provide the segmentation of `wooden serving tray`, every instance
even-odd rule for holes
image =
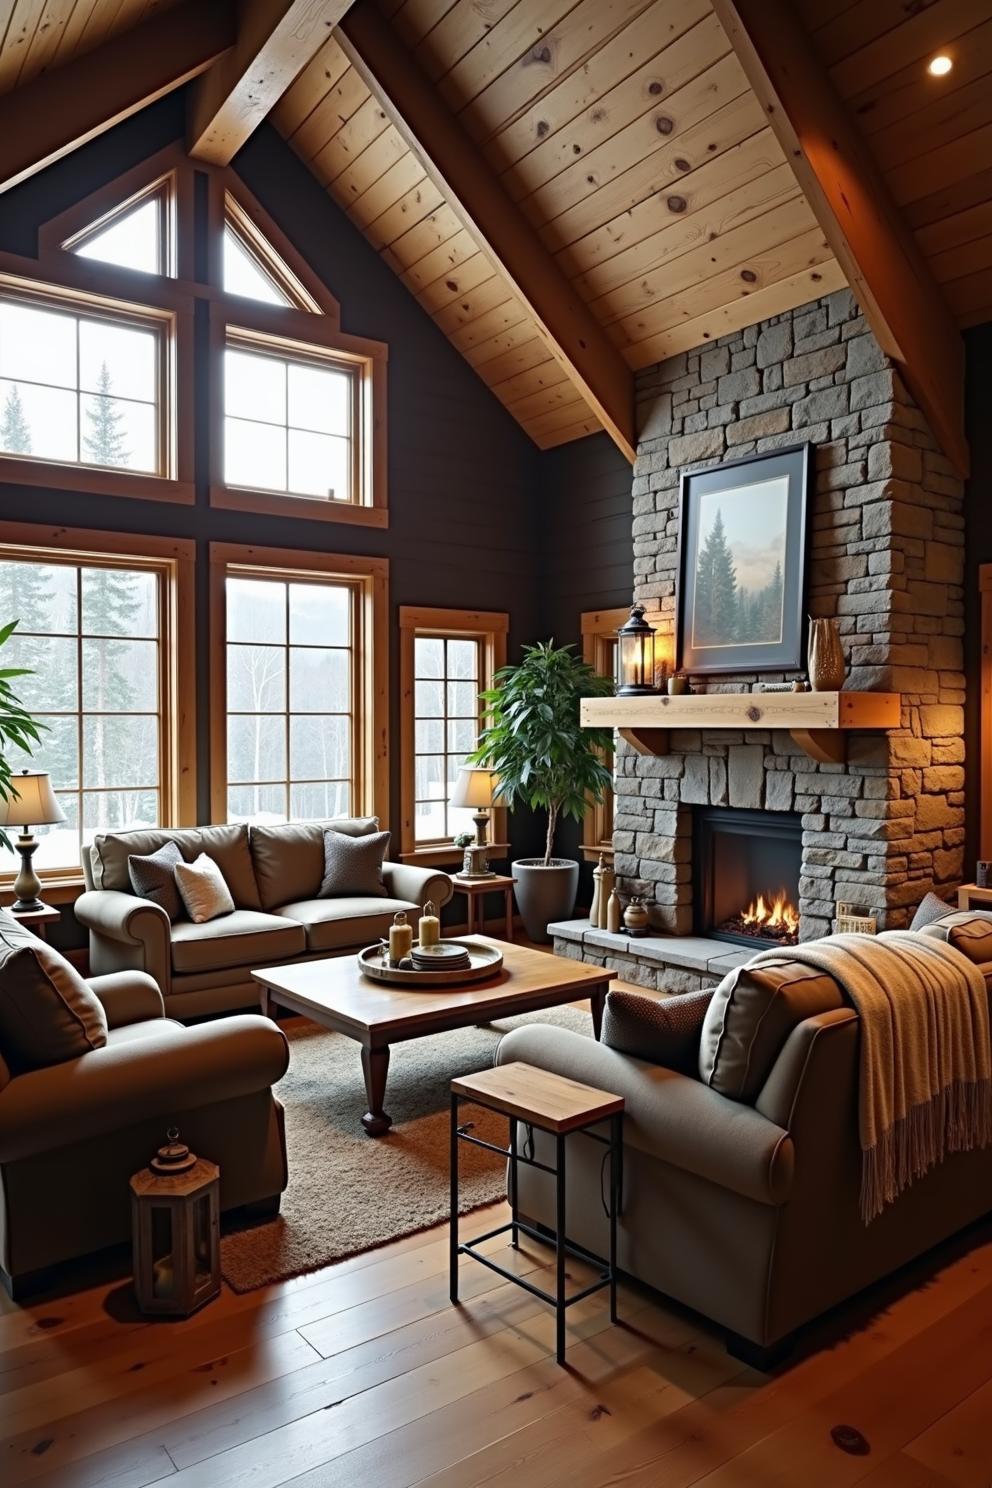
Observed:
[[[359,970],[370,979],[406,988],[412,992],[422,987],[445,986],[455,987],[485,980],[496,974],[503,966],[503,954],[494,946],[481,945],[466,941],[454,940],[447,943],[463,946],[470,956],[470,967],[450,970],[409,970],[391,967],[383,954],[381,945],[368,946],[357,955]]]

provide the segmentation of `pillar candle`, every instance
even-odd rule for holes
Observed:
[[[437,945],[440,940],[440,921],[437,916],[435,906],[431,900],[425,904],[419,923],[419,942],[421,947],[426,948]]]
[[[407,922],[406,913],[400,910],[395,916],[389,931],[389,953],[391,962],[397,963],[405,957],[409,956],[412,947],[413,933],[412,926]]]

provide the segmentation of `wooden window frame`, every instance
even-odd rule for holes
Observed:
[[[981,667],[980,672],[980,722],[979,755],[980,765],[978,775],[980,786],[979,836],[979,855],[984,861],[992,857],[992,780],[989,775],[992,770],[992,563],[979,565]]]
[[[223,305],[211,305],[210,404],[212,465],[209,503],[217,508],[383,528],[388,526],[386,479],[386,346],[342,334],[324,319],[307,312],[237,300],[238,310],[232,312],[233,299]],[[354,485],[351,502],[333,502],[269,490],[230,486],[224,483],[224,350],[233,343],[293,360],[323,362],[350,370],[357,378],[353,440]]]
[[[160,651],[161,656],[159,745],[160,773],[160,811],[163,826],[190,826],[197,822],[195,682],[195,541],[29,523],[0,522],[0,558],[106,567],[123,564],[158,575],[162,588]],[[82,869],[39,869],[43,897],[50,902],[70,902],[83,889]],[[0,894],[9,898],[16,870],[0,874]],[[44,764],[44,742],[35,751],[39,764]]]
[[[582,658],[602,675],[611,676],[615,672],[607,664],[607,647],[616,643],[616,631],[629,619],[630,607],[583,612],[581,616]],[[612,860],[614,851],[612,839],[613,795],[612,790],[607,800],[599,804],[590,801],[583,819],[581,851],[584,860],[596,862],[601,854]],[[612,758],[606,762],[612,765]]]
[[[210,623],[210,776],[211,820],[227,821],[227,788],[226,578],[231,574],[257,578],[345,581],[354,587],[358,595],[353,655],[360,664],[360,676],[356,678],[355,730],[359,737],[353,753],[355,814],[377,816],[384,823],[389,820],[388,585],[389,564],[387,559],[301,550],[211,542],[209,555]]]
[[[138,303],[93,287],[108,284],[107,272],[117,274],[113,266],[99,265],[100,273],[91,274],[95,261],[78,259],[56,279],[24,274],[25,261],[0,253],[0,297],[151,330],[159,337],[158,402],[159,446],[163,461],[163,474],[101,468],[95,465],[0,453],[0,482],[192,505],[195,501],[192,442],[193,405],[192,340],[192,304],[183,297],[163,288],[166,282],[157,276],[140,276],[156,289]]]
[[[224,293],[223,264],[223,239],[225,229],[229,223],[263,270],[292,303],[287,308],[324,317],[332,329],[340,330],[340,307],[338,301],[316,275],[276,223],[235,173],[228,169],[210,176],[210,237],[208,255],[210,282]],[[254,307],[260,302],[227,294],[229,303]]]
[[[399,608],[400,644],[401,804],[400,860],[427,863],[457,862],[461,852],[450,842],[417,844],[415,830],[415,776],[414,643],[418,635],[451,639],[470,639],[479,642],[482,667],[479,683],[480,692],[492,686],[495,673],[506,664],[509,617],[507,613],[409,606]],[[491,810],[490,848],[507,851],[507,807],[497,806]]]

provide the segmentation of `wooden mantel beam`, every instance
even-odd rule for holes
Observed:
[[[791,0],[714,0],[714,9],[745,72],[882,349],[895,361],[946,455],[962,477],[968,474],[969,454],[964,429],[964,353],[962,339],[949,310],[862,137],[820,63]]]
[[[604,330],[555,263],[553,257],[431,83],[378,10],[375,0],[360,0],[343,19],[336,36],[353,66],[388,112],[394,124],[463,225],[500,270],[537,325],[552,352],[626,457],[633,463],[636,451],[633,374]]]
[[[247,0],[240,6],[237,42],[231,52],[217,62],[198,82],[190,96],[188,124],[188,153],[217,165],[226,166],[318,50],[349,7],[351,0]]]
[[[217,0],[209,5],[200,0],[188,0],[177,8],[160,12],[97,48],[51,70],[0,97],[0,191],[7,190],[204,71],[235,42],[234,7],[230,0]]]

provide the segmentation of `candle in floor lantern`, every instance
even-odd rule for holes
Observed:
[[[440,921],[437,915],[435,905],[431,900],[425,904],[419,923],[419,942],[422,949],[437,945],[440,940]]]

